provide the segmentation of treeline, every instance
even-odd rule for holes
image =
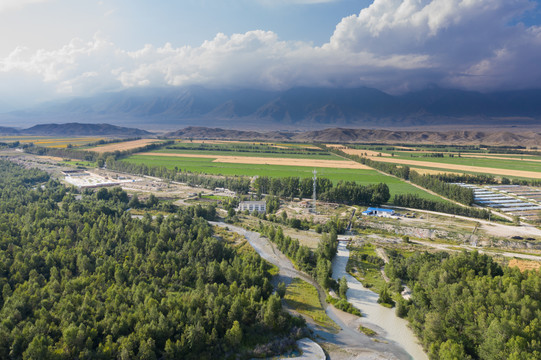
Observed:
[[[316,192],[317,198],[324,201],[341,203],[351,205],[378,205],[387,202],[390,197],[389,187],[383,183],[364,186],[351,181],[339,181],[335,186],[330,179],[319,177],[316,181]],[[313,190],[313,180],[309,178],[289,177],[281,178],[259,177],[254,181],[254,187],[258,194],[267,194],[289,198],[308,198],[312,196]]]
[[[251,179],[243,176],[227,177],[194,173],[177,169],[169,169],[163,166],[151,166],[144,164],[137,164],[124,161],[118,161],[108,157],[106,164],[108,169],[138,175],[147,175],[178,182],[186,183],[191,186],[201,186],[208,189],[214,189],[218,187],[226,188],[239,193],[244,194],[249,193]]]
[[[332,266],[331,262],[336,253],[338,245],[337,235],[335,230],[328,234],[323,234],[316,250],[313,251],[305,245],[301,245],[299,241],[283,234],[281,226],[265,225],[261,221],[259,231],[277,245],[279,250],[292,260],[295,265],[301,270],[309,274],[325,289],[336,287],[336,281],[332,279]]]
[[[462,187],[458,185],[452,184],[442,180],[436,176],[430,175],[421,175],[415,171],[409,171],[409,180],[413,183],[437,193],[447,198],[451,199],[468,206],[472,205],[474,201],[474,197],[473,190],[468,188]]]
[[[225,144],[200,144],[189,146],[185,144],[178,144],[166,146],[165,149],[178,150],[188,150],[211,151],[236,152],[263,153],[286,154],[291,154],[304,155],[308,154],[319,155],[326,155],[330,156],[330,154],[324,150],[320,149],[287,148],[286,149],[265,145],[247,145],[231,143]]]
[[[393,204],[397,206],[420,209],[439,212],[482,219],[489,219],[490,215],[490,211],[489,210],[477,208],[460,206],[453,203],[434,201],[422,198],[415,194],[396,194],[393,199]]]
[[[503,268],[494,262],[491,257],[474,252],[468,253],[464,252],[450,256],[446,253],[429,254],[424,252],[406,258],[396,252],[385,267],[386,274],[391,278],[406,282],[412,290],[412,296],[410,301],[401,300],[397,306],[397,313],[408,319],[413,329],[418,336],[431,359],[485,359],[489,360],[520,359],[541,359],[541,353],[541,291],[541,277],[539,271],[527,271],[522,273],[516,268]]]
[[[355,155],[350,155],[336,149],[329,151],[333,151],[351,159],[381,171],[398,177],[435,192],[443,196],[468,206],[473,203],[473,190],[456,185],[447,183],[432,175],[422,175],[412,170],[406,166],[400,166],[388,163],[380,162]]]
[[[58,148],[35,146],[30,143],[28,147],[25,148],[25,151],[36,155],[43,155],[75,159],[94,162],[98,162],[98,166],[102,167],[107,159],[112,157],[113,159],[118,160],[129,156],[135,153],[152,151],[174,143],[174,140],[169,140],[150,144],[140,147],[128,150],[102,153],[74,148]],[[119,141],[111,141],[115,143]]]
[[[120,189],[102,189],[98,192],[85,194],[79,201],[71,191],[58,182],[49,181],[44,188],[34,186],[45,177],[43,173],[18,169],[9,163],[0,162],[0,181],[3,189],[0,204],[0,319],[0,359],[67,359],[82,358],[105,359],[187,359],[244,358],[267,356],[268,343],[279,350],[292,344],[292,336],[301,335],[302,320],[290,316],[282,310],[280,298],[273,294],[269,265],[254,252],[238,250],[213,236],[213,230],[203,218],[197,216],[198,208],[181,209],[167,217],[134,219],[126,211],[129,197]]]

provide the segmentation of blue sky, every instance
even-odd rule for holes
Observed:
[[[0,110],[65,97],[80,96],[135,87],[201,85],[212,87],[241,87],[281,89],[297,86],[369,86],[396,93],[419,89],[429,84],[482,91],[539,87],[541,83],[541,16],[539,1],[525,0],[223,0],[142,1],[134,0],[0,0],[0,103]]]

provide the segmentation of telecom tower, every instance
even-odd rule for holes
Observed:
[[[316,213],[316,197],[317,179],[317,171],[315,168],[313,171],[313,188],[312,207],[312,213]]]

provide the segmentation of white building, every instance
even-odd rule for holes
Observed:
[[[247,210],[251,212],[256,211],[262,213],[266,212],[266,202],[264,201],[243,201],[241,202],[240,202],[238,210],[243,211]]]

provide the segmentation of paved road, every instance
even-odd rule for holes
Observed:
[[[308,275],[296,269],[288,258],[283,254],[267,239],[263,237],[258,233],[246,230],[242,228],[221,222],[209,222],[213,225],[224,227],[245,237],[253,248],[259,253],[261,257],[275,265],[279,268],[279,274],[275,280],[275,284],[282,281],[288,285],[295,277],[300,278],[316,287],[322,300],[327,314],[341,329],[338,333],[334,334],[323,330],[319,328],[311,328],[318,338],[335,345],[352,355],[351,358],[355,359],[362,354],[362,358],[400,360],[412,359],[401,347],[391,343],[376,342],[358,331],[354,326],[359,326],[357,322],[346,324],[342,319],[342,313],[331,306],[327,306],[324,300],[326,295],[319,285]]]

